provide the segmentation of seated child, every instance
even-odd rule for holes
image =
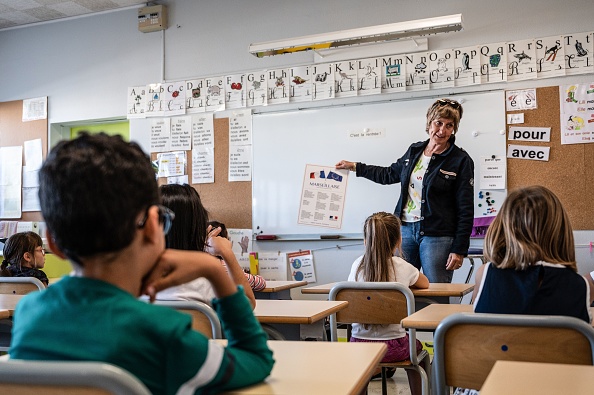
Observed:
[[[262,276],[258,275],[253,275],[247,272],[246,271],[245,275],[253,291],[260,291],[266,288],[266,280]],[[220,228],[220,232],[217,236],[229,239],[228,232],[225,224],[217,221],[209,221],[208,224],[210,231]]]
[[[50,152],[39,173],[41,210],[46,223],[48,246],[59,257],[70,259],[78,275],[64,278],[44,291],[25,295],[15,309],[10,358],[36,360],[100,361],[117,365],[138,377],[153,394],[187,394],[216,393],[260,382],[270,374],[274,361],[264,333],[256,319],[242,289],[232,282],[219,260],[204,252],[165,249],[165,236],[175,215],[161,204],[154,172],[150,160],[137,144],[124,142],[120,136],[84,135],[73,140],[60,142]],[[139,301],[138,297],[145,292],[153,300],[159,290],[203,277],[210,281],[216,295],[213,305],[220,319],[228,344],[224,346],[191,329],[191,317],[173,309]]]
[[[176,213],[178,220],[173,223],[170,232],[166,237],[166,247],[175,249],[199,251],[205,251],[215,256],[221,256],[227,264],[226,268],[235,284],[243,286],[245,293],[253,307],[255,307],[255,298],[249,283],[231,248],[231,242],[224,238],[216,237],[221,230],[214,230],[209,233],[207,225],[208,215],[196,190],[188,184],[181,185],[171,184],[163,185],[159,188],[164,206],[172,210]],[[190,282],[159,292],[156,299],[163,300],[198,300],[210,305],[214,295],[214,291],[210,283],[201,277]]]
[[[46,286],[48,286],[48,279],[46,274],[41,270],[45,264],[45,252],[41,238],[37,233],[28,231],[14,234],[5,242],[3,253],[4,260],[0,265],[0,276],[7,277],[34,277],[40,280]]]
[[[478,268],[475,278],[476,284],[474,291],[474,311],[484,313],[554,315],[574,316],[587,322],[591,321],[589,308],[591,301],[589,286],[585,278],[577,273],[573,232],[567,213],[555,194],[543,186],[531,186],[512,191],[505,200],[497,216],[487,230],[484,253],[488,263]]]
[[[577,273],[573,231],[568,215],[556,195],[544,186],[531,186],[513,190],[507,197],[495,219],[486,232],[484,255],[489,263],[479,267],[475,275],[474,302],[474,311],[482,313],[509,314],[553,315],[572,316],[591,323],[589,307],[593,299],[587,280]],[[474,395],[479,393],[476,389],[457,388],[455,395]]]
[[[364,226],[364,236],[365,252],[353,264],[347,281],[368,282],[397,282],[408,287],[423,288],[428,288],[430,282],[423,273],[400,257],[393,254],[401,250],[402,241],[400,220],[392,214],[384,212],[379,212],[367,217]],[[391,362],[407,360],[410,356],[409,337],[400,324],[382,325],[368,325],[353,323],[352,328],[351,342],[384,342],[389,349],[381,362]],[[417,371],[407,370],[411,393],[414,395],[422,393],[421,377]],[[417,340],[417,352],[422,351],[422,344]],[[381,377],[381,372],[378,368],[374,377]],[[390,377],[395,373],[391,371],[386,375]]]

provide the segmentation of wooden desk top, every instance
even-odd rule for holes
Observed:
[[[480,395],[509,394],[535,395],[572,394],[585,394],[592,393],[594,388],[594,366],[526,362],[506,361],[497,361],[483,385],[480,391]]]
[[[258,299],[254,310],[254,314],[260,323],[293,324],[311,324],[332,314],[347,307],[348,302],[342,301],[295,300],[262,300]]]
[[[277,292],[294,288],[307,285],[307,281],[266,281],[266,287],[262,290],[256,292],[270,293]]]
[[[224,394],[265,395],[280,395],[296,393],[315,395],[338,394],[359,394],[364,390],[375,367],[385,353],[387,347],[381,343],[350,343],[328,342],[274,341],[269,341],[268,345],[273,351],[276,362],[270,376],[262,383],[245,388],[231,391]]]
[[[420,330],[435,330],[441,321],[448,316],[457,313],[473,313],[473,306],[465,304],[431,304],[418,311],[402,320],[401,325],[405,328],[412,328]]]
[[[0,294],[0,309],[5,310],[14,310],[18,302],[24,295],[2,294]]]
[[[2,319],[9,318],[13,316],[14,310],[3,309],[1,310],[0,311],[0,319]]]
[[[457,283],[430,283],[429,288],[425,289],[419,289],[411,288],[411,290],[415,296],[424,297],[461,297],[473,291],[474,287],[474,284]],[[331,289],[337,282],[325,284],[301,289],[302,294],[329,294]]]
[[[431,304],[418,311],[402,320],[401,325],[405,328],[413,328],[419,330],[435,330],[441,321],[450,315],[458,313],[474,313],[473,305],[463,304]],[[592,314],[594,314],[594,308],[590,308]],[[594,327],[594,320],[592,324]]]

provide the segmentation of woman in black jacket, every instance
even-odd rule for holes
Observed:
[[[463,111],[462,106],[456,101],[448,99],[438,99],[427,111],[426,131],[430,139],[421,142],[413,143],[402,157],[388,167],[377,166],[343,160],[336,164],[336,169],[347,169],[356,172],[357,177],[364,177],[379,184],[388,184],[401,183],[401,193],[394,214],[402,220],[402,254],[407,261],[423,271],[431,282],[451,282],[454,270],[459,269],[468,250],[474,212],[473,202],[474,192],[474,164],[467,152],[455,145],[455,137]]]

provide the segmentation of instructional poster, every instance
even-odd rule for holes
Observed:
[[[289,260],[289,264],[292,280],[297,281],[307,281],[308,283],[312,283],[316,282],[315,272],[314,267],[313,256],[310,250],[305,250],[298,252],[288,253],[287,256]]]
[[[278,252],[259,252],[259,273],[266,281],[287,281],[287,257],[286,253]]]
[[[342,227],[342,223],[348,175],[348,170],[337,170],[332,166],[324,166],[307,164],[305,171],[298,220],[298,224],[326,227],[339,229]]]
[[[236,257],[240,266],[241,266],[244,271],[249,272],[250,270],[250,251],[252,251],[252,229],[241,229],[227,228],[228,233],[228,237],[232,244],[232,250]]]
[[[588,84],[578,84],[559,86],[560,108],[561,144],[594,143],[594,83]]]

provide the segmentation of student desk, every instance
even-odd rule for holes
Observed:
[[[405,328],[411,328],[419,330],[425,330],[434,331],[443,319],[450,315],[458,313],[473,313],[473,306],[465,304],[431,304],[401,320],[401,325]]]
[[[348,302],[342,301],[295,300],[267,300],[257,300],[254,314],[260,323],[269,325],[278,330],[286,339],[297,340],[301,338],[312,337],[321,339],[325,339],[324,321],[323,319],[336,312],[347,307]]]
[[[286,300],[291,299],[290,289],[300,287],[309,284],[305,281],[266,281],[266,288],[260,291],[254,291],[256,299],[279,299]]]
[[[421,289],[411,288],[411,290],[416,299],[429,299],[439,297],[459,297],[461,298],[465,295],[473,291],[474,287],[474,284],[458,283],[430,283],[429,288],[425,289]],[[306,288],[301,290],[302,294],[329,294],[331,289],[337,283],[335,282]]]
[[[507,361],[497,361],[489,374],[480,391],[481,395],[517,394],[528,395],[585,394],[592,393],[594,389],[594,366],[527,362]]]
[[[375,367],[385,354],[386,345],[378,343],[304,342],[282,341],[269,341],[268,345],[273,351],[276,362],[270,375],[263,383],[223,393],[227,395],[235,394],[256,395],[280,395],[296,393],[314,395],[339,394],[360,394],[366,387]]]
[[[407,317],[401,321],[401,325],[405,328],[411,328],[419,330],[434,331],[443,319],[450,315],[458,313],[473,313],[473,306],[464,304],[431,304]],[[594,312],[594,308],[590,308],[592,314]]]

